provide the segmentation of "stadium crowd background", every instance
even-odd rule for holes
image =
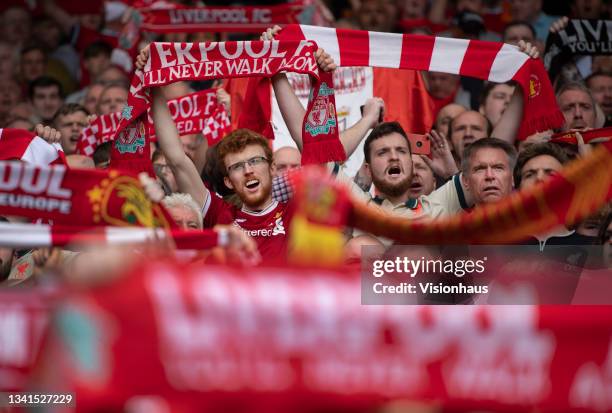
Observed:
[[[598,130],[612,125],[612,49],[608,55],[574,55],[551,80],[566,125],[558,131],[544,131],[519,142],[516,136],[521,117],[520,89],[511,82],[499,85],[449,73],[420,72],[434,119],[432,130],[428,134],[432,156],[411,153],[404,130],[398,123],[379,121],[388,104],[378,96],[366,100],[361,119],[339,137],[348,154],[362,149],[364,162],[356,173],[347,175],[339,165],[329,165],[331,173],[351,187],[352,193],[375,208],[409,219],[442,218],[478,205],[498,202],[517,189],[529,188],[558,173],[569,160],[588,155],[591,149],[578,133],[577,144],[549,143],[554,132]],[[117,45],[132,4],[119,1],[40,0],[34,4],[12,0],[0,5],[0,127],[35,131],[49,141],[59,140],[69,167],[109,169],[111,143],[100,145],[90,157],[75,153],[83,129],[98,116],[121,111],[127,102],[132,71],[143,66],[147,51],[141,51],[137,61]],[[178,136],[165,105],[167,100],[215,87],[217,101],[233,119],[240,116],[235,100],[244,98],[244,91],[232,90],[228,83],[205,81],[175,83],[154,94],[152,111],[157,138],[151,158],[157,180],[142,178],[150,198],[162,202],[181,229],[198,231],[226,224],[237,259],[250,264],[287,254],[287,237],[271,240],[278,234],[286,235],[294,210],[282,189],[284,172],[300,167],[301,125],[304,114],[284,74],[272,80],[278,104],[295,145],[271,148],[262,136],[245,130],[236,131],[212,148],[200,134]],[[334,1],[312,0],[308,24],[393,33],[409,33],[504,42],[515,45],[535,59],[544,55],[548,35],[566,28],[569,19],[609,20],[612,4],[599,0],[551,1],[535,0],[370,0]],[[96,260],[78,260],[78,254],[53,248],[30,249],[2,248],[0,266],[0,282],[6,286],[35,286],[50,268],[91,275],[112,271],[116,264],[106,261],[110,267],[95,268]],[[612,211],[609,204],[573,228],[561,228],[548,234],[535,234],[524,242],[537,244],[604,245],[604,260],[612,266]],[[145,36],[138,51],[149,41],[208,41],[272,39],[277,32],[275,28],[263,33],[171,33]],[[359,260],[362,246],[388,246],[392,241],[356,231],[346,230],[345,261]],[[334,69],[328,55],[322,54],[318,62],[323,70]],[[114,250],[101,257],[122,260],[126,257]],[[236,222],[246,222],[245,231],[236,231]],[[241,2],[241,5],[262,5],[266,2]],[[228,5],[224,2],[206,2],[206,5]],[[181,4],[200,6],[196,1]]]

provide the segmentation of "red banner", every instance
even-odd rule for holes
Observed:
[[[217,103],[216,90],[208,89],[168,101],[168,106],[180,136],[202,133],[211,146],[230,131],[230,122],[224,107]],[[121,112],[117,112],[100,116],[86,128],[82,132],[76,152],[87,156],[92,156],[97,146],[113,139],[121,118]],[[151,139],[155,139],[155,131],[153,127],[149,131]],[[151,127],[153,122],[149,114],[149,120]]]
[[[298,15],[304,7],[301,3],[292,3],[273,6],[226,6],[192,7],[178,6],[174,8],[139,9],[142,19],[140,30],[160,33],[179,32],[261,32],[277,24],[285,24],[298,23]]]
[[[146,196],[137,177],[126,172],[93,170],[68,169],[62,165],[40,167],[20,162],[2,161],[0,165],[0,214],[27,217],[33,219],[51,220],[54,224],[89,226],[121,226],[170,227],[174,223],[162,206],[151,202]]]
[[[75,295],[58,313],[54,338],[46,348],[55,350],[48,355],[47,390],[56,388],[58,382],[77,392],[77,410],[119,409],[144,394],[156,394],[152,401],[183,412],[224,410],[230,404],[233,411],[315,411],[341,409],[368,411],[394,399],[434,401],[448,407],[513,411],[611,411],[612,403],[608,389],[612,382],[612,307],[459,306],[360,306],[360,284],[358,274],[288,269],[252,269],[248,274],[222,266],[194,267],[165,262],[148,262],[110,287]]]

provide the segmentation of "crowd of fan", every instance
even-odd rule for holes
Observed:
[[[367,100],[361,121],[341,133],[341,140],[348,156],[364,138],[364,164],[355,177],[345,176],[338,165],[329,165],[330,173],[349,184],[354,195],[376,208],[411,219],[435,219],[468,210],[479,204],[497,202],[514,190],[533,186],[559,171],[571,159],[589,154],[589,144],[564,145],[547,142],[554,131],[541,132],[519,143],[516,138],[522,112],[521,90],[512,83],[495,84],[443,73],[423,72],[423,77],[435,109],[435,121],[430,135],[431,157],[412,154],[403,128],[397,122],[378,122],[386,103],[377,97]],[[118,36],[128,7],[119,2],[94,3],[93,10],[80,14],[71,13],[66,1],[43,0],[35,13],[20,5],[4,7],[0,19],[0,127],[32,130],[39,123],[60,131],[60,143],[72,168],[109,168],[110,144],[100,145],[91,159],[75,153],[81,132],[95,116],[120,111],[127,100],[132,62],[127,62],[117,51]],[[286,255],[288,230],[294,210],[283,173],[300,166],[301,130],[304,111],[283,74],[273,77],[273,86],[283,116],[297,148],[285,147],[272,152],[266,138],[247,130],[236,130],[210,149],[200,135],[178,136],[165,101],[212,86],[210,82],[179,83],[155,90],[152,112],[157,139],[152,161],[158,180],[144,182],[151,197],[161,199],[181,228],[197,230],[221,224],[238,226],[255,241],[263,259]],[[542,55],[548,33],[562,29],[568,20],[544,13],[541,0],[456,0],[353,0],[342,2],[318,2],[318,13],[335,27],[434,35],[507,42],[518,46],[533,59]],[[608,126],[612,120],[612,61],[609,56],[577,56],[553,82],[558,104],[566,120],[564,130],[584,131]],[[603,244],[611,247],[612,216],[608,207],[573,228],[561,228],[549,234],[534,234],[530,242],[543,244]],[[606,19],[609,5],[600,0],[578,0],[566,5],[571,18]],[[44,264],[50,252],[15,251],[3,249],[1,279],[11,279],[17,263],[26,258]],[[357,258],[363,245],[387,245],[391,242],[353,230],[345,248],[347,259]],[[165,41],[196,41],[235,39],[234,35],[206,33],[191,34],[175,33],[158,36]],[[322,51],[317,57],[322,70],[333,70],[336,64]],[[230,110],[230,95],[220,88],[217,99]],[[148,53],[144,47],[134,66],[141,67]],[[265,40],[273,38],[278,29],[270,29],[260,36]]]

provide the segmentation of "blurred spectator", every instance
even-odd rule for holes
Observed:
[[[47,16],[42,15],[35,18],[32,30],[35,41],[41,44],[45,47],[50,58],[56,60],[61,63],[68,72],[74,81],[78,81],[80,77],[80,57],[73,47],[68,43],[63,43],[64,37],[58,23]]]
[[[125,85],[126,87],[129,86],[129,78],[123,70],[116,66],[110,65],[102,70],[99,74],[96,79],[97,82],[107,85],[112,83],[115,84],[119,83]]]
[[[587,128],[594,128],[596,119],[595,108],[595,101],[592,94],[585,86],[580,83],[575,82],[571,82],[562,86],[557,93],[557,102],[565,118],[565,130],[583,130]]]
[[[157,150],[153,152],[152,158],[153,168],[160,183],[166,194],[169,195],[178,191],[178,187],[174,175],[167,162],[161,150]]]
[[[25,45],[21,50],[20,67],[20,73],[22,80],[25,84],[28,84],[37,78],[44,75],[47,63],[47,57],[45,49],[42,45],[34,43]]]
[[[572,17],[578,19],[600,19],[604,18],[604,14],[605,8],[603,0],[573,0],[571,10],[572,8]]]
[[[395,2],[391,0],[362,0],[358,11],[356,17],[360,29],[372,31],[387,32],[393,32],[396,26],[398,17],[398,8]]]
[[[501,37],[499,34],[488,31],[486,27],[483,18],[478,14],[467,9],[457,13],[451,21],[451,27],[449,31],[441,33],[441,36],[489,41],[500,41]],[[471,2],[474,7],[477,2],[481,8],[481,1],[477,1],[475,2]]]
[[[14,6],[6,9],[0,17],[1,29],[2,34],[1,38],[18,48],[22,46],[29,38],[31,33],[31,16],[26,7]]]
[[[281,175],[287,171],[301,167],[301,154],[299,150],[293,147],[289,146],[285,146],[276,150],[273,155],[274,175],[277,176]]]
[[[104,88],[100,95],[98,103],[97,114],[102,115],[120,111],[127,102],[128,92],[127,88],[120,84],[110,84]]]
[[[15,70],[16,64],[16,57],[15,50],[12,44],[4,40],[0,40],[0,81],[8,80],[12,80],[16,74]]]
[[[2,90],[2,93],[0,93],[0,127],[10,120],[11,109],[15,107],[19,103],[21,99],[21,90],[17,82],[13,80],[8,79],[6,80],[0,80],[0,90]]]
[[[32,122],[25,118],[12,118],[9,123],[5,124],[7,128],[13,128],[18,129],[33,130],[35,125]]]
[[[585,82],[593,97],[602,109],[606,117],[606,126],[612,125],[612,74],[601,72],[595,72],[588,77]]]
[[[92,80],[96,80],[103,71],[111,65],[111,60],[112,46],[103,41],[95,41],[86,47],[83,53],[83,65],[87,72],[88,77],[87,81]]]
[[[498,84],[496,83],[490,82],[486,84],[481,97],[481,103],[479,111],[484,115],[493,126],[497,124],[510,101],[514,91],[515,87],[509,83]]]
[[[426,72],[425,77],[427,88],[429,93],[432,98],[434,105],[434,113],[438,113],[441,108],[446,105],[454,102],[466,107],[470,107],[470,95],[460,86],[460,76],[451,74],[438,72]]]
[[[553,22],[559,19],[559,16],[552,16],[548,15],[542,11],[542,0],[509,0],[513,20],[519,20],[527,22],[532,25],[535,31],[537,39],[543,42],[545,42],[548,35],[549,29]]]
[[[478,112],[474,111],[465,111],[450,121],[449,128],[448,137],[452,144],[454,152],[458,160],[462,160],[464,151],[467,146],[476,141],[490,136],[492,130],[492,126],[485,116]]]
[[[441,108],[436,117],[434,124],[434,128],[437,132],[443,136],[447,137],[448,133],[448,128],[451,120],[467,110],[464,106],[455,103],[451,103]]]
[[[203,230],[203,220],[202,213],[197,204],[189,194],[179,193],[175,193],[162,199],[162,203],[180,229],[187,230]]]
[[[97,107],[99,100],[101,94],[105,87],[99,83],[94,83],[86,88],[84,98],[83,96],[82,103],[85,108],[86,108],[88,112],[93,114],[97,112]]]
[[[514,45],[518,45],[519,41],[522,40],[526,42],[534,44],[536,39],[536,34],[534,28],[528,23],[524,21],[515,20],[506,25],[503,32],[502,38],[502,42]]]
[[[423,155],[411,154],[413,167],[411,183],[409,189],[409,198],[415,199],[423,195],[428,195],[436,189],[436,179],[433,171],[425,160],[423,159]]]
[[[545,180],[560,171],[565,163],[569,160],[563,150],[553,143],[540,143],[531,145],[519,153],[514,173],[514,181],[517,188],[524,189],[529,188]]]
[[[203,138],[201,134],[191,134],[187,135],[180,136],[180,140],[182,145],[183,150],[192,161],[195,159],[196,152],[197,150],[203,142]]]
[[[53,123],[53,127],[61,133],[61,145],[65,154],[67,155],[74,154],[83,129],[88,126],[88,116],[89,114],[83,106],[77,104],[69,103],[61,107],[54,116]]]
[[[63,103],[63,93],[61,85],[58,81],[50,77],[42,76],[31,82],[29,86],[29,98],[34,108],[35,115],[39,117],[43,123],[49,123]]]
[[[70,168],[87,169],[94,169],[95,167],[94,161],[89,157],[84,155],[78,154],[71,154],[66,156],[67,163]]]
[[[40,123],[40,119],[35,115],[33,107],[31,103],[22,101],[23,102],[18,103],[11,108],[9,114],[9,119],[11,120],[19,118],[25,119],[33,124]]]

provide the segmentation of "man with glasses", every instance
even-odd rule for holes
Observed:
[[[258,133],[245,129],[236,130],[225,137],[217,146],[217,154],[224,177],[224,184],[238,195],[242,203],[240,208],[225,202],[221,197],[213,193],[204,185],[194,164],[183,150],[177,129],[168,109],[166,99],[163,94],[163,88],[155,88],[153,92],[153,102],[152,113],[158,142],[181,190],[190,194],[198,205],[202,206],[202,214],[204,218],[204,226],[209,228],[219,224],[235,224],[255,240],[262,258],[267,261],[283,260],[286,255],[287,236],[294,210],[292,200],[286,203],[275,201],[272,196],[273,156],[267,139]]]

